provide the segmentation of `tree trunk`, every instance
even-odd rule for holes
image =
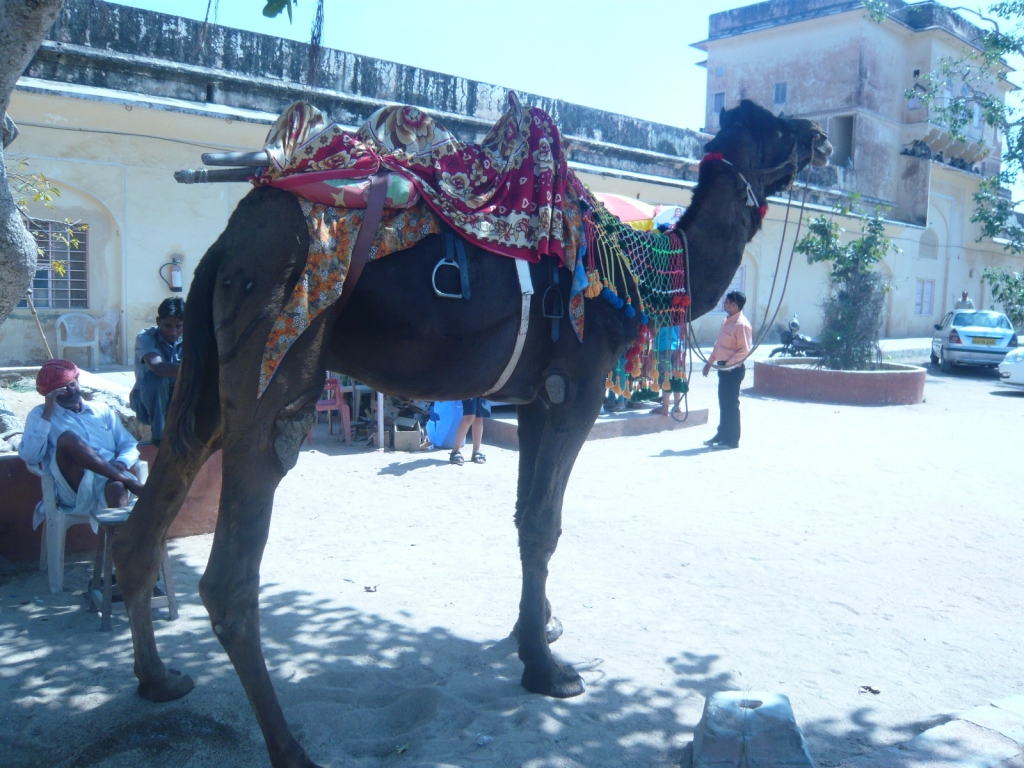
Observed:
[[[15,84],[28,65],[59,13],[64,0],[0,0],[0,116],[5,116]],[[4,146],[0,146],[0,325],[24,296],[31,283],[36,267],[36,242],[27,229],[10,191],[4,157]],[[4,142],[10,139],[4,131]]]
[[[62,8],[64,0],[0,0],[0,124],[5,123],[6,113],[15,84],[28,65]],[[14,138],[7,125],[0,125],[0,237],[0,325],[26,294],[35,272],[37,251],[35,240],[27,230],[10,190],[4,154],[7,144]],[[0,435],[20,428],[20,421],[7,408],[5,399],[0,391]],[[10,445],[0,436],[0,451]]]

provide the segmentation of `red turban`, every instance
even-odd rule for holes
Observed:
[[[37,392],[44,396],[59,388],[66,386],[79,375],[79,370],[73,362],[61,359],[52,359],[44,364],[37,375],[36,382]]]

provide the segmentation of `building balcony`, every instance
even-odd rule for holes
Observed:
[[[977,166],[992,155],[992,148],[980,140],[974,141],[970,137],[965,141],[955,139],[945,127],[929,123],[921,125],[909,144],[902,150],[901,154],[928,158],[959,169],[975,173],[982,173]]]

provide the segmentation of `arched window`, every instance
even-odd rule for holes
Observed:
[[[938,236],[933,228],[928,228],[921,236],[919,251],[919,257],[923,258],[936,259],[938,256],[938,249],[939,241]]]

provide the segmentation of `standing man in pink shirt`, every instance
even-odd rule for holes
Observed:
[[[737,449],[741,432],[740,423],[739,390],[745,375],[744,361],[752,349],[752,327],[742,312],[747,298],[743,292],[736,290],[726,294],[724,306],[728,316],[723,322],[711,355],[703,369],[703,376],[707,377],[713,367],[718,373],[718,394],[720,409],[720,422],[715,436],[704,442],[708,447]]]

